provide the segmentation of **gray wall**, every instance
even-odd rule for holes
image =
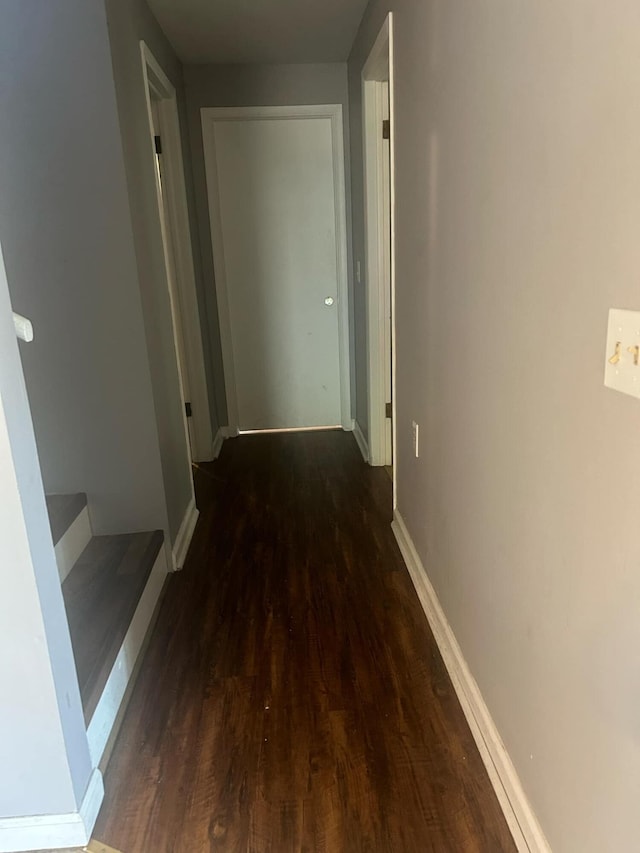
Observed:
[[[201,251],[202,299],[206,306],[211,337],[211,349],[216,369],[216,396],[219,411],[226,425],[226,406],[215,289],[200,111],[202,107],[257,106],[271,106],[338,103],[343,105],[345,148],[345,176],[347,187],[347,222],[351,218],[348,96],[346,63],[291,65],[216,65],[186,66],[184,70],[196,203]],[[350,310],[353,296],[351,237],[348,229],[348,251]],[[353,323],[350,321],[351,352],[353,352]],[[354,364],[352,360],[352,389],[355,389]],[[355,394],[352,394],[352,407],[355,407]]]
[[[395,0],[397,309],[398,505],[554,852],[573,853],[637,849],[640,755],[638,749],[640,538],[637,510],[640,481],[640,402],[602,387],[608,307],[639,308],[640,136],[640,7],[637,3],[570,0],[560,3],[505,3],[500,0]],[[363,257],[360,72],[389,4],[374,0],[365,18],[350,59],[355,255]],[[421,424],[421,458],[412,458],[411,419]]]
[[[35,442],[18,349],[11,316],[11,307],[3,263],[0,255],[0,586],[0,624],[3,628],[0,655],[0,818],[75,812],[84,794],[91,770],[90,759],[74,663],[47,516]]]
[[[192,495],[191,471],[185,443],[182,405],[180,397],[178,368],[173,335],[170,300],[164,258],[153,161],[149,138],[149,129],[139,40],[144,40],[177,90],[179,105],[183,107],[181,66],[144,0],[107,0],[106,8],[129,197],[150,364],[171,539],[174,542]],[[187,177],[191,176],[187,157]]]
[[[101,3],[78,0],[3,0],[0,33],[0,108],[4,125],[0,140],[0,229],[14,309],[34,320],[35,340],[22,354],[45,488],[50,492],[87,491],[96,533],[167,527],[163,483],[152,393],[104,8]]]

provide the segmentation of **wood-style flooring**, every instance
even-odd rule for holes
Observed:
[[[516,849],[391,532],[391,482],[385,470],[365,467],[352,435],[340,432],[243,436],[226,442],[219,460],[199,468],[196,480],[201,516],[184,570],[172,577],[106,776],[106,796],[94,836],[124,853],[387,853],[511,853]]]

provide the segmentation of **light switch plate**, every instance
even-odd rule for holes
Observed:
[[[604,385],[626,394],[640,398],[640,349],[640,311],[635,311],[620,309],[610,309],[609,313],[605,359],[605,368]]]

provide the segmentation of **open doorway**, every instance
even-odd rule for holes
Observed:
[[[209,461],[214,458],[213,439],[206,381],[189,225],[180,131],[175,90],[144,42],[140,42],[150,135],[150,152],[154,159],[159,213],[171,309],[173,333],[179,372],[180,388],[185,414],[185,439],[189,444],[191,460],[195,462]]]
[[[369,463],[375,466],[387,466],[394,480],[394,507],[395,503],[395,477],[393,473],[395,422],[394,390],[395,386],[394,303],[394,253],[393,216],[394,198],[393,175],[393,75],[392,49],[392,13],[387,16],[362,71],[366,259],[367,267],[368,392],[369,400]]]

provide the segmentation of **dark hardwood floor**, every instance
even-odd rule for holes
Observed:
[[[339,432],[245,436],[225,443],[220,460],[200,467],[196,480],[201,515],[185,570],[171,578],[158,621],[106,775],[106,796],[94,837],[126,853],[384,853],[457,853],[515,851],[515,847],[391,532],[391,482],[385,470],[365,467],[352,435]]]

